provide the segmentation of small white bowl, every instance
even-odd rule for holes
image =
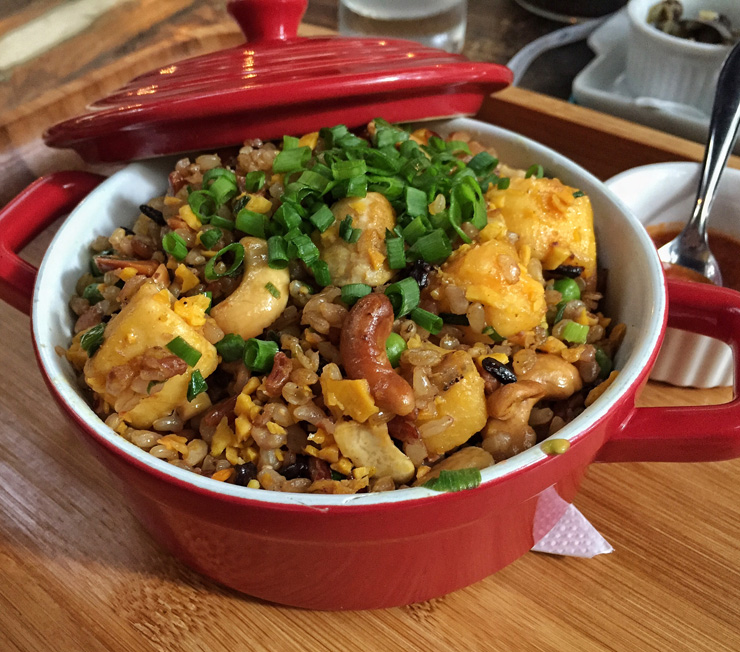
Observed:
[[[606,184],[631,210],[644,226],[669,222],[685,223],[692,211],[699,179],[700,167],[698,163],[659,163],[630,169],[608,180]],[[668,328],[657,360],[650,375],[651,379],[669,383],[673,385],[702,388],[733,385],[733,353],[728,345],[715,339],[675,329]],[[724,171],[710,218],[710,228],[740,239],[740,170],[729,168]]]
[[[630,0],[627,6],[630,29],[628,40],[626,70],[626,82],[633,95],[670,101],[695,107],[709,114],[721,65],[730,50],[730,46],[700,43],[666,34],[647,22],[648,11],[660,0]],[[713,10],[726,15],[735,27],[740,25],[740,2],[736,0],[682,0],[684,8],[684,17],[696,17],[700,10]]]

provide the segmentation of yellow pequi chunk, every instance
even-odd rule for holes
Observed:
[[[235,333],[246,339],[255,337],[272,324],[282,313],[288,303],[290,277],[288,269],[273,269],[268,266],[268,249],[266,241],[255,237],[244,237],[240,242],[245,249],[244,274],[238,288],[222,302],[213,307],[210,314],[225,333]],[[268,284],[273,284],[269,290]]]
[[[395,212],[387,199],[378,192],[368,192],[365,198],[348,197],[336,202],[331,208],[336,219],[333,225],[324,232],[315,236],[315,243],[321,251],[321,257],[328,265],[333,285],[340,286],[353,283],[364,283],[374,287],[381,285],[390,280],[394,273],[388,266],[385,241],[386,228],[392,230],[396,224]],[[353,228],[361,229],[362,233],[357,243],[348,243],[339,236],[339,225],[347,216],[351,216]]]
[[[180,336],[192,347],[200,352],[201,356],[194,368],[200,371],[204,379],[215,370],[217,365],[217,353],[215,347],[172,310],[172,295],[154,281],[148,280],[139,289],[131,300],[106,326],[103,343],[95,354],[85,365],[84,372],[86,383],[109,404],[114,405],[117,398],[106,391],[106,382],[109,372],[115,367],[123,365],[154,347],[165,347],[175,337]],[[143,398],[132,408],[119,414],[122,418],[136,428],[149,428],[155,420],[170,414],[176,409],[189,409],[190,405],[187,400],[187,389],[193,369],[189,367],[186,373],[167,379],[159,391]]]
[[[490,207],[498,209],[505,220],[508,230],[519,234],[519,243],[530,247],[532,256],[541,261],[545,270],[553,269],[561,264],[584,266],[584,278],[589,278],[596,273],[596,250],[592,208],[588,196],[573,197],[576,189],[565,185],[556,179],[530,177],[513,179],[506,190],[491,189],[486,195]]]
[[[501,337],[508,337],[522,331],[528,331],[542,323],[546,310],[543,286],[529,275],[525,267],[521,265],[515,248],[506,240],[492,239],[485,242],[460,246],[442,267],[438,278],[442,283],[449,282],[465,289],[466,299],[472,303],[478,302],[483,305],[487,325],[492,326]],[[490,338],[479,333],[470,333],[470,338],[490,342]]]
[[[413,462],[402,452],[395,445],[391,439],[386,423],[373,426],[366,424],[361,424],[353,421],[339,423],[336,427],[334,433],[334,438],[342,454],[350,459],[356,467],[374,467],[376,477],[391,476],[396,483],[406,483],[414,476],[415,470]]]
[[[330,409],[337,420],[344,415],[348,415],[357,422],[364,422],[372,415],[379,411],[371,394],[369,384],[366,379],[351,380],[347,379],[337,380],[331,379],[326,372],[321,375],[321,386],[325,403]]]
[[[423,440],[429,453],[441,455],[463,444],[486,425],[487,417],[486,400],[484,390],[484,383],[470,355],[463,351],[455,351],[445,355],[442,361],[432,369],[431,379],[439,385],[440,392],[431,404],[420,411],[416,423],[417,427],[446,416],[452,417],[453,422],[441,432],[428,436],[423,436]]]

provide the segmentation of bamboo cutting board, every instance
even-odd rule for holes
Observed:
[[[35,364],[27,317],[0,304],[3,343],[0,358],[5,377],[0,428],[0,651],[5,652],[177,651],[374,650],[730,651],[740,649],[740,461],[696,465],[650,464],[597,465],[590,469],[575,504],[615,548],[615,553],[590,560],[554,557],[531,553],[486,580],[438,600],[414,606],[372,612],[320,613],[275,606],[223,589],[183,567],[156,547],[127,511],[104,471],[86,452],[49,397]],[[510,89],[488,100],[478,117],[532,136],[573,158],[602,178],[633,166],[663,160],[699,159],[701,147],[683,140],[518,89]],[[153,64],[141,54],[100,69],[6,120],[0,131],[4,179],[17,181],[76,161],[44,150],[37,139],[42,129]],[[682,390],[650,383],[640,399],[643,405],[725,402],[732,397],[732,389]],[[158,46],[159,62],[199,51],[200,42],[170,40]],[[28,248],[27,257],[38,262],[52,230]]]

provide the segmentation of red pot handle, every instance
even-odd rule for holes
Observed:
[[[31,302],[37,269],[32,265],[18,256],[18,252],[45,228],[58,218],[68,212],[106,177],[82,171],[64,171],[50,174],[37,180],[30,185],[0,211],[0,299],[26,314],[30,314]]]
[[[597,460],[609,462],[632,461],[655,461],[674,462],[715,461],[740,457],[740,397],[736,396],[731,402],[719,405],[641,408],[634,408],[622,428],[611,437],[598,453]],[[669,310],[668,326],[705,335],[722,340],[732,347],[736,379],[740,378],[740,292],[710,285],[668,279]]]

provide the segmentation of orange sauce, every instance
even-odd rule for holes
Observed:
[[[709,246],[718,262],[722,276],[724,286],[740,291],[740,240],[718,231],[709,228],[708,233]],[[647,231],[658,249],[680,233],[684,225],[680,223],[661,223],[647,226]],[[693,271],[682,267],[671,265],[664,265],[666,274],[680,279],[708,283],[708,279]]]

